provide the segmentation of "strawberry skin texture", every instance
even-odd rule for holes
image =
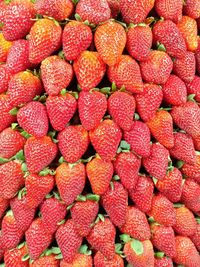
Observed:
[[[182,0],[178,0],[175,2],[172,0],[156,0],[155,3],[155,7],[156,11],[160,17],[162,17],[166,20],[170,20],[174,22],[174,23],[178,23],[182,18],[182,14],[183,4]]]
[[[85,51],[84,51],[80,53],[80,54],[74,62],[73,66],[75,74],[81,89],[84,91],[89,91],[94,88],[99,84],[103,77],[106,71],[106,66],[102,59],[101,59],[99,54],[97,52]]]
[[[199,212],[200,210],[200,185],[198,185],[195,181],[188,179],[186,179],[183,186],[182,191],[181,200],[185,205],[187,208],[194,212]]]
[[[111,260],[107,260],[102,253],[98,251],[95,255],[94,258],[94,266],[97,267],[124,267],[124,263],[122,257],[117,254],[115,254],[114,258]]]
[[[200,100],[200,78],[199,76],[195,76],[193,80],[191,82],[187,83],[186,82],[187,91],[188,95],[193,94],[195,95],[194,98],[198,103]]]
[[[5,11],[7,6],[4,1],[1,1],[0,4],[0,23],[4,24],[3,23],[4,21]],[[1,31],[3,26],[3,25],[1,25],[0,28]]]
[[[41,257],[37,259],[32,263],[31,262],[29,266],[32,267],[39,267],[44,266],[53,267],[57,267],[61,266],[59,264],[59,259],[58,261],[55,257],[55,255],[51,255],[53,254],[47,256],[47,255]]]
[[[174,266],[173,263],[172,259],[167,257],[163,257],[161,258],[155,258],[154,261],[154,267],[172,267]]]
[[[60,94],[59,93],[62,89],[67,87],[71,81],[73,77],[73,69],[71,65],[69,63],[62,59],[58,56],[51,56],[44,59],[41,64],[41,74],[42,80],[46,93],[51,96],[56,95]]]
[[[93,91],[87,92],[83,91],[79,93],[78,104],[79,117],[83,126],[86,130],[91,130],[97,127],[105,114],[107,109],[107,101],[106,96],[102,93],[97,91]]]
[[[119,0],[107,0],[107,2],[111,10],[111,18],[115,18],[115,20],[120,12],[120,7]]]
[[[8,88],[9,80],[10,82],[11,74],[9,70],[8,72],[8,69],[7,64],[1,64],[0,67],[0,94],[6,92]]]
[[[102,59],[108,66],[112,66],[118,62],[121,56],[126,44],[126,33],[123,27],[118,23],[114,21],[108,21],[98,27],[95,33],[94,38],[95,45],[99,54]]]
[[[109,67],[107,72],[108,78],[110,82],[115,83],[118,88],[125,87],[126,90],[132,93],[139,93],[143,91],[143,84],[140,69],[138,64],[133,58],[128,55],[121,55],[118,61],[115,65]]]
[[[24,149],[25,158],[27,166],[29,172],[34,173],[38,173],[46,167],[53,161],[56,156],[58,150],[57,145],[53,142],[49,136],[45,136],[40,138],[32,137],[31,137],[27,140],[25,144]]]
[[[194,179],[197,183],[200,183],[200,155],[196,155],[196,160],[195,164],[190,164],[184,163],[184,164],[181,169],[182,174],[186,176],[186,177],[190,179]]]
[[[87,163],[86,168],[87,176],[90,182],[92,188],[92,192],[95,194],[102,195],[106,192],[108,188],[113,175],[114,170],[113,165],[111,162],[106,162],[101,159],[102,158],[96,157],[89,162]]]
[[[200,37],[198,40],[198,46],[195,52],[196,65],[197,73],[200,74]],[[200,18],[199,20],[199,30],[200,28]]]
[[[13,267],[11,266],[20,267],[29,267],[29,262],[28,260],[24,261],[22,261],[22,257],[26,255],[28,253],[26,245],[25,245],[21,248],[15,248],[11,250],[6,250],[4,256],[4,261],[7,267]]]
[[[183,7],[184,14],[185,14],[190,17],[196,19],[198,19],[200,16],[200,1],[198,0],[199,1],[193,0],[188,0],[184,6]]]
[[[9,199],[5,199],[1,197],[0,198],[0,220],[2,218],[5,212],[9,206]]]
[[[200,224],[197,224],[197,227],[195,233],[191,236],[190,237],[191,241],[193,242],[199,252],[200,250]]]
[[[92,31],[89,26],[88,26],[81,22],[77,21],[71,21],[64,27],[62,38],[63,50],[66,60],[70,60],[68,61],[74,60],[78,57],[81,52],[88,49],[91,44],[93,38]]]
[[[93,265],[93,261],[91,255],[82,254],[80,253],[76,253],[74,257],[72,262],[70,263],[69,263],[63,259],[61,261],[59,266],[62,267],[79,267],[77,266],[86,267],[92,267]]]
[[[10,49],[12,45],[12,42],[9,41],[5,39],[2,32],[0,32],[0,61],[2,62],[6,62],[7,56]]]
[[[76,229],[75,224],[72,219],[68,219],[65,224],[61,225],[58,229],[56,233],[56,240],[61,250],[63,257],[63,258],[67,263],[71,263],[73,260],[78,250],[81,245],[82,241],[82,237],[77,233]]]
[[[107,214],[109,215],[110,219],[114,225],[119,227],[120,226],[124,224],[126,219],[126,213],[128,205],[128,194],[121,183],[117,182],[113,182],[113,188],[110,186],[106,192],[102,197],[102,204]]]
[[[73,202],[76,198],[82,192],[85,185],[86,175],[85,168],[84,164],[80,163],[74,165],[63,162],[56,170],[56,174],[55,177],[57,186],[61,197],[67,206],[72,204]]]
[[[116,123],[109,119],[105,119],[107,120],[102,121],[97,127],[89,132],[89,136],[92,144],[97,153],[98,153],[103,160],[107,161],[111,161],[116,155],[117,149],[119,144],[122,137],[122,133],[120,129],[117,125]]]

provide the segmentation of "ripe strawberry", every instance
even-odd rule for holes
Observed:
[[[52,20],[45,18],[39,20],[35,22],[30,31],[29,44],[30,42],[29,51],[29,58],[30,62],[34,64],[38,64],[47,57],[49,56],[57,50],[61,46],[61,42],[62,30],[59,24],[56,22]]]
[[[80,0],[77,5],[76,8],[76,13],[80,16],[82,21],[88,20],[91,23],[98,24],[108,20],[109,19],[111,15],[111,11],[108,4],[106,0],[103,0],[99,2],[94,0]]]
[[[182,58],[185,55],[186,51],[186,46],[185,41],[180,31],[175,23],[170,20],[166,20],[162,21],[162,20],[156,23],[153,28],[153,39],[155,43],[158,42],[164,45],[168,54],[171,56],[178,58]]]
[[[21,163],[17,161],[11,161],[0,165],[0,185],[1,183],[0,191],[0,196],[6,199],[10,199],[14,197],[20,188],[22,188],[24,184],[24,180],[23,175],[24,175],[21,169]]]
[[[73,4],[71,0],[58,0],[60,1],[52,0],[37,0],[35,6],[37,13],[42,15],[52,17],[57,20],[62,20],[66,19],[71,16],[72,13],[74,8]]]
[[[4,261],[7,267],[14,267],[12,266],[19,267],[29,267],[29,262],[28,260],[24,261],[22,261],[22,258],[28,253],[27,248],[27,246],[23,243],[17,247],[11,250],[6,250],[4,256]]]
[[[44,59],[41,64],[41,74],[42,80],[46,93],[51,96],[55,95],[58,95],[59,93],[62,89],[67,87],[71,81],[73,77],[73,70],[71,65],[64,60],[60,58],[61,57],[54,55],[56,56],[51,56]]]
[[[154,267],[172,267],[174,266],[173,263],[172,259],[167,257],[158,258],[160,257],[154,259]]]
[[[130,152],[128,153],[123,152],[119,154],[118,154],[114,163],[115,172],[119,175],[121,182],[126,189],[129,190],[135,188],[136,185],[138,180],[138,174],[141,164],[141,160],[134,154]]]
[[[190,164],[184,163],[184,164],[181,169],[182,174],[186,176],[186,177],[190,179],[194,179],[197,183],[200,183],[200,155],[196,155],[196,160],[195,164]]]
[[[10,80],[8,89],[7,93],[12,105],[15,106],[21,105],[31,101],[35,96],[40,94],[42,90],[42,87],[41,82],[38,77],[34,76],[31,72],[27,71],[23,71],[25,72],[20,72],[12,76],[11,80]]]
[[[143,91],[143,83],[142,81],[140,69],[138,63],[131,57],[127,55],[121,55],[118,60],[116,64],[112,66],[109,66],[107,74],[110,81],[110,82],[115,83],[117,87],[122,88],[120,87],[125,87],[126,90],[131,92],[132,93],[139,93]]]
[[[195,1],[197,0],[187,0],[187,1],[183,7],[183,10],[184,14],[185,14],[190,17],[196,19],[198,19],[200,16],[200,2],[199,0]]]
[[[194,212],[199,212],[200,210],[200,185],[198,185],[195,181],[188,179],[186,179],[183,185],[182,191],[181,200],[187,208]]]
[[[0,62],[6,62],[7,56],[10,49],[12,45],[12,42],[9,41],[5,39],[3,34],[4,33],[0,32]]]
[[[34,260],[38,259],[42,253],[50,244],[52,240],[52,234],[47,232],[45,229],[45,226],[41,218],[36,218],[31,224],[29,228],[26,232],[25,234],[28,250],[29,254],[31,259]]]
[[[27,192],[26,196],[27,204],[30,208],[36,208],[42,201],[47,194],[53,189],[54,185],[54,178],[52,175],[48,175],[42,176],[35,174],[29,174],[26,178],[25,185]]]
[[[200,248],[200,224],[197,224],[197,227],[195,232],[194,235],[190,236],[191,241],[193,242],[199,252]]]
[[[13,106],[9,97],[7,96],[9,95],[1,94],[0,95],[0,132],[4,130],[5,128],[9,127],[12,123],[16,121],[16,116],[11,115],[9,112],[13,107]]]
[[[1,1],[0,4],[0,30],[2,30],[3,25],[4,21],[5,11],[7,6],[5,2],[3,1]]]
[[[99,220],[93,227],[90,233],[87,237],[87,240],[92,247],[96,250],[100,251],[106,258],[106,259],[111,260],[114,258],[115,254],[115,242],[116,230],[110,219],[106,218],[104,218],[104,221]]]
[[[63,259],[62,259],[60,263],[60,267],[74,267],[78,266],[85,267],[92,267],[93,265],[93,263],[92,256],[90,255],[78,253],[76,253],[74,257],[72,262],[70,263],[69,263]]]
[[[139,61],[141,61],[145,60],[148,56],[149,55],[152,44],[152,38],[153,38],[151,29],[149,26],[149,25],[142,23],[144,24],[140,24],[130,27],[127,32],[127,40],[126,47],[128,51],[129,54],[134,58]]]
[[[97,52],[85,51],[84,51],[80,53],[80,54],[74,62],[73,66],[80,88],[84,91],[89,91],[98,85],[102,79],[104,75],[106,70],[106,66],[104,62],[102,60]]]
[[[156,114],[151,120],[147,122],[147,126],[148,126],[150,130],[152,135],[156,138],[158,142],[163,145],[168,149],[173,147],[174,145],[173,126],[173,121],[171,116],[170,113],[164,110],[158,110]]]
[[[107,0],[107,2],[110,8],[111,12],[111,18],[115,18],[115,20],[120,12],[120,7],[119,0]]]
[[[124,263],[122,258],[117,254],[115,254],[114,258],[111,260],[107,260],[104,256],[99,250],[95,255],[94,258],[94,266],[97,267],[124,267]],[[64,265],[63,267],[65,267]]]
[[[145,214],[141,211],[133,206],[128,206],[126,214],[126,219],[125,224],[124,224],[120,227],[120,231],[129,235],[133,238],[143,241],[149,239],[150,239],[150,228]]]
[[[175,237],[174,231],[172,227],[169,227],[157,224],[158,223],[154,223],[150,225],[151,229],[151,241],[154,246],[160,251],[164,252],[167,256],[171,258],[175,256],[176,256]]]
[[[70,21],[69,23],[65,25],[62,37],[63,50],[66,60],[74,60],[78,57],[80,53],[87,49],[91,44],[93,37],[92,32],[90,27],[81,22],[77,21]]]
[[[187,91],[188,95],[193,94],[195,95],[194,98],[197,102],[200,102],[200,78],[199,76],[195,76],[193,80],[191,82],[187,83],[186,82]]]
[[[102,121],[97,127],[89,132],[90,139],[93,146],[97,152],[103,160],[108,161],[112,160],[115,156],[117,151],[118,146],[120,142],[122,135],[120,128],[111,120],[109,119],[105,119],[107,120]]]
[[[196,150],[200,150],[200,135],[196,137],[193,137],[193,140],[194,146]]]
[[[106,212],[110,218],[110,219],[114,225],[119,227],[120,226],[124,224],[126,219],[126,213],[128,205],[128,194],[121,183],[117,182],[113,182],[106,192],[102,197],[102,204]]]
[[[84,164],[80,163],[74,164],[74,165],[63,162],[56,170],[56,174],[55,177],[57,186],[61,197],[67,206],[72,204],[73,202],[76,198],[82,192],[85,185],[86,176]]]
[[[86,168],[87,175],[90,182],[92,188],[92,192],[95,194],[102,195],[106,192],[108,188],[113,175],[113,165],[111,162],[107,162],[103,161],[100,157],[96,157],[91,160],[91,161],[87,163]]]
[[[81,245],[82,241],[82,237],[77,233],[76,229],[75,224],[72,219],[68,219],[65,224],[61,225],[58,229],[56,233],[56,240],[61,250],[64,260],[68,263],[72,262],[74,258],[77,251]]]
[[[160,17],[162,17],[166,20],[170,20],[174,22],[174,23],[178,23],[182,18],[182,14],[183,4],[182,0],[178,0],[175,2],[172,0],[156,0],[155,3],[155,7],[156,11]]]
[[[197,73],[200,74],[200,37],[198,40],[198,47],[195,52],[196,66]],[[200,28],[200,18],[199,20],[199,30]]]
[[[1,245],[0,252],[0,260],[2,260],[4,256],[5,250],[3,243],[2,234],[0,231],[0,247]]]
[[[48,116],[51,124],[54,130],[58,131],[62,131],[73,116],[75,112],[77,107],[77,103],[75,98],[71,95],[71,94],[67,93],[65,94],[61,94],[57,96],[49,96],[46,101],[46,107]]]
[[[1,64],[0,67],[0,93],[3,93],[7,91],[9,82],[11,77],[11,74],[9,70],[8,72],[8,69],[7,64]]]
[[[170,202],[164,195],[158,194],[160,195],[154,195],[152,201],[152,205],[151,209],[150,214],[154,219],[154,220],[160,224],[162,224],[165,226],[174,226],[176,222],[176,212],[173,206],[172,202]]]
[[[24,148],[25,158],[27,166],[29,172],[34,173],[38,173],[46,167],[53,161],[56,156],[58,149],[57,150],[57,145],[53,142],[49,136],[45,136],[40,138],[32,137],[28,138],[25,144]]]
[[[53,267],[57,267],[61,266],[59,264],[59,260],[56,259],[54,254],[50,254],[52,255],[45,255],[37,259],[28,266],[33,267],[37,267],[46,266]]]
[[[81,122],[83,126],[86,130],[91,130],[97,127],[102,119],[107,109],[107,101],[106,97],[103,93],[96,91],[94,91],[86,92],[83,91],[79,93],[78,104],[79,115]]]
[[[0,220],[2,218],[5,212],[9,206],[9,200],[7,199],[3,199],[5,198],[0,197]]]
[[[99,54],[102,59],[108,66],[112,66],[118,62],[121,56],[126,44],[126,33],[123,27],[123,26],[116,22],[110,20],[99,26],[98,26],[96,32],[95,30],[94,40],[96,48]]]

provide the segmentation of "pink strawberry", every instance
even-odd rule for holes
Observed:
[[[0,220],[1,220],[5,212],[9,206],[9,200],[7,199],[3,199],[5,198],[0,197]]]
[[[193,80],[191,82],[187,83],[186,82],[187,91],[188,95],[193,94],[195,95],[194,98],[197,102],[200,102],[200,78],[199,76],[195,76]]]
[[[111,17],[113,18],[117,18],[117,17],[120,12],[120,7],[119,0],[107,0],[109,6],[111,10]]]
[[[200,74],[200,37],[198,40],[198,46],[195,52],[196,65],[197,73]],[[200,19],[198,19],[199,23],[199,30],[200,28]]]
[[[186,179],[183,185],[182,189],[181,200],[185,205],[187,208],[194,212],[199,212],[200,210],[200,185],[195,182],[195,181],[190,179]]]
[[[11,77],[11,74],[6,64],[1,64],[0,67],[0,93],[3,93],[7,91],[9,82]]]
[[[175,23],[179,22],[181,20],[182,16],[183,3],[181,0],[177,0],[175,3],[173,0],[156,0],[155,3],[155,7],[156,11],[160,17],[162,17],[166,20],[170,20],[174,22]]]
[[[1,1],[0,4],[0,30],[2,30],[4,20],[5,12],[7,6],[5,2],[3,1]]]
[[[98,251],[95,255],[94,258],[94,266],[97,267],[116,267],[114,266],[120,267],[124,267],[124,262],[121,256],[117,254],[115,254],[114,258],[111,260],[107,260],[102,253]]]
[[[28,251],[27,250],[27,245],[26,247],[25,243],[21,243],[23,244],[19,244],[16,248],[10,250],[6,250],[4,256],[4,261],[7,267],[13,267],[11,266],[20,267],[29,267],[29,263],[28,259],[24,261],[23,262],[22,258],[27,255]]]
[[[173,263],[172,259],[168,257],[164,257],[160,258],[161,257],[155,257],[154,262],[154,267],[172,267],[174,266]]]
[[[7,96],[9,95],[1,94],[0,95],[0,131],[2,131],[6,128],[10,126],[12,123],[16,121],[16,116],[11,115],[9,112],[13,107],[13,106],[9,97]]]
[[[200,1],[198,0],[197,1],[193,0],[187,0],[187,1],[183,7],[183,10],[184,14],[185,14],[190,17],[196,19],[198,19],[200,16]]]
[[[200,183],[200,155],[197,154],[196,157],[196,162],[194,164],[190,164],[184,163],[181,169],[182,174],[186,177],[190,179],[194,180],[198,183]]]
[[[191,241],[193,242],[199,252],[200,248],[200,237],[199,239],[200,235],[200,224],[197,224],[197,227],[195,233],[191,236],[190,237]]]

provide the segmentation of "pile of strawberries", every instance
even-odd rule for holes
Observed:
[[[0,3],[0,187],[0,266],[11,267],[121,267],[125,266],[144,267],[170,267],[175,266],[200,267],[200,170],[200,37],[200,0],[150,0],[7,0]]]

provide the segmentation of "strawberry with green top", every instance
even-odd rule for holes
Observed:
[[[117,254],[115,254],[114,258],[111,260],[107,260],[105,256],[99,251],[95,254],[94,259],[94,266],[97,267],[124,267],[124,262],[121,256]]]
[[[160,17],[162,17],[166,20],[170,20],[174,22],[174,23],[178,23],[182,18],[182,14],[183,4],[182,0],[178,0],[175,2],[172,0],[156,0],[155,3],[155,7],[156,11]]]
[[[196,19],[198,19],[200,16],[200,2],[195,0],[187,0],[187,1],[183,7],[183,10],[184,14],[185,14],[190,17]]]
[[[168,257],[164,257],[166,256],[162,257],[155,257],[154,262],[154,267],[172,267],[174,266],[173,263],[172,259]]]
[[[185,163],[180,165],[182,165],[180,169],[182,173],[186,178],[191,179],[198,183],[200,182],[200,155],[197,154],[196,156],[196,160],[195,164],[189,164]]]
[[[51,255],[46,255],[42,256],[34,261],[30,263],[30,265],[28,266],[33,267],[49,266],[52,267],[59,267],[60,265],[59,266],[59,261],[54,254],[49,254]]]
[[[189,179],[186,179],[183,185],[182,189],[181,200],[187,208],[196,213],[200,211],[200,185],[193,180]]]
[[[9,95],[4,94],[0,94],[0,131],[2,131],[6,128],[10,126],[12,123],[16,121],[16,116],[12,115],[9,113],[12,108],[13,108],[13,105],[11,103],[11,99],[7,96]]]
[[[22,243],[15,248],[11,250],[6,250],[4,256],[4,261],[7,267],[13,267],[11,266],[20,267],[29,267],[29,263],[28,259],[24,261],[24,260],[21,259],[28,253],[27,247],[25,243]]]

